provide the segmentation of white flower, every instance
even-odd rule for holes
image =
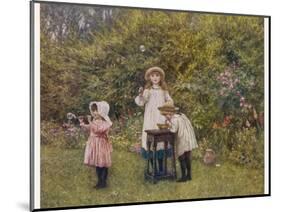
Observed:
[[[139,48],[141,52],[145,52],[145,50],[146,50],[144,45],[140,45]]]

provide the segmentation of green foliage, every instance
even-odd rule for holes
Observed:
[[[239,163],[242,156],[248,158],[251,164],[259,162],[262,154],[262,147],[254,144],[253,138],[243,128],[249,122],[250,132],[257,130],[259,135],[263,132],[256,114],[263,114],[264,106],[263,18],[259,17],[214,15],[184,12],[171,12],[133,9],[109,9],[82,7],[60,7],[56,8],[45,5],[42,10],[41,57],[41,117],[43,121],[62,123],[67,113],[72,112],[78,115],[83,114],[88,114],[88,105],[90,101],[106,100],[110,105],[110,116],[114,122],[111,139],[116,148],[125,149],[138,141],[141,133],[143,109],[135,105],[134,99],[140,86],[144,86],[144,71],[151,66],[161,66],[165,71],[169,92],[175,103],[190,119],[194,127],[202,152],[206,147],[215,149],[218,154],[227,156],[231,153],[230,159]],[[48,127],[42,131],[43,143],[50,143],[46,137]],[[81,22],[91,27],[82,29],[76,24]],[[68,28],[65,33],[61,33],[65,23]],[[70,148],[78,145],[73,141]],[[249,154],[255,154],[254,158],[249,158]],[[59,140],[58,136],[49,140]],[[228,75],[223,79],[224,74]],[[48,25],[51,20],[52,24]]]
[[[254,167],[263,167],[264,162],[263,145],[264,145],[263,141],[263,137],[262,137],[258,139],[257,136],[255,128],[249,129],[246,128],[241,131],[236,133],[235,136],[235,142],[233,146],[229,155],[229,158],[233,161],[239,164],[243,164]]]
[[[218,94],[219,86],[216,78],[228,65],[237,64],[236,73],[240,80],[240,91],[259,111],[263,111],[263,23],[261,18],[211,15],[190,13],[170,13],[159,11],[144,11],[131,9],[116,12],[116,18],[110,25],[106,22],[99,22],[103,27],[93,28],[91,42],[69,36],[60,43],[54,41],[46,34],[42,33],[41,38],[42,89],[43,119],[52,119],[61,120],[67,111],[85,112],[89,101],[93,99],[98,100],[102,99],[109,102],[116,118],[126,114],[129,109],[132,114],[138,110],[133,100],[137,93],[138,87],[144,85],[144,70],[155,65],[161,66],[165,71],[170,92],[177,105],[181,107],[183,112],[188,114],[195,123],[197,129],[205,129],[215,120],[221,117],[221,109],[216,105],[220,99]],[[230,99],[222,100],[232,105]],[[139,50],[142,44],[146,50]],[[234,110],[240,110],[237,106]]]
[[[142,130],[141,132],[143,122],[143,118],[141,114],[140,113],[136,113],[131,117],[124,117],[124,119],[121,119],[113,125],[113,129],[110,132],[110,139],[112,143],[114,148],[116,148],[120,150],[129,150],[129,148],[133,145],[137,143],[141,140],[141,136]]]
[[[224,156],[228,153],[227,149],[228,150],[232,143],[232,139],[231,132],[229,129],[225,128],[220,128],[212,131],[212,132],[208,139],[209,142],[207,142],[208,144],[208,148],[210,148],[212,149],[223,156]]]

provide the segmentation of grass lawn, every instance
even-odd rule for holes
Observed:
[[[157,201],[214,197],[259,194],[264,194],[263,179],[263,169],[250,169],[245,167],[234,165],[228,162],[223,162],[220,167],[207,167],[198,160],[192,160],[192,181],[184,183],[178,183],[171,181],[161,181],[156,184],[144,181],[144,174],[145,162],[140,156],[135,153],[115,149],[113,153],[113,165],[109,170],[108,188],[99,190],[93,188],[96,183],[96,177],[94,169],[83,165],[84,149],[61,149],[57,147],[47,146],[41,145],[41,207],[45,208],[50,207],[57,207],[76,206],[106,204]],[[177,168],[178,175],[180,175],[178,166]]]

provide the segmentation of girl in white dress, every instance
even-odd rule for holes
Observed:
[[[135,99],[136,104],[139,106],[145,106],[143,127],[142,132],[142,147],[141,152],[143,157],[147,160],[148,155],[146,142],[147,134],[144,130],[158,129],[157,124],[165,124],[165,117],[159,113],[158,107],[162,106],[166,102],[173,102],[173,101],[168,92],[166,83],[165,82],[165,72],[161,68],[157,67],[152,67],[147,70],[145,74],[145,79],[147,83],[144,90],[143,90],[142,86],[139,90],[139,95]],[[163,164],[164,148],[163,144],[158,144],[157,149],[156,156],[158,160],[158,169],[160,173],[163,171]]]

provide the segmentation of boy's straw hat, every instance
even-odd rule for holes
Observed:
[[[178,112],[177,111],[180,109],[177,107],[175,107],[172,101],[168,101],[165,103],[160,107],[157,108],[160,110],[161,114],[165,114],[173,112],[172,113]]]
[[[153,72],[157,72],[161,75],[162,75],[163,80],[165,78],[165,74],[164,70],[159,67],[152,67],[147,70],[146,71],[145,76],[145,80],[149,80],[149,75]]]

